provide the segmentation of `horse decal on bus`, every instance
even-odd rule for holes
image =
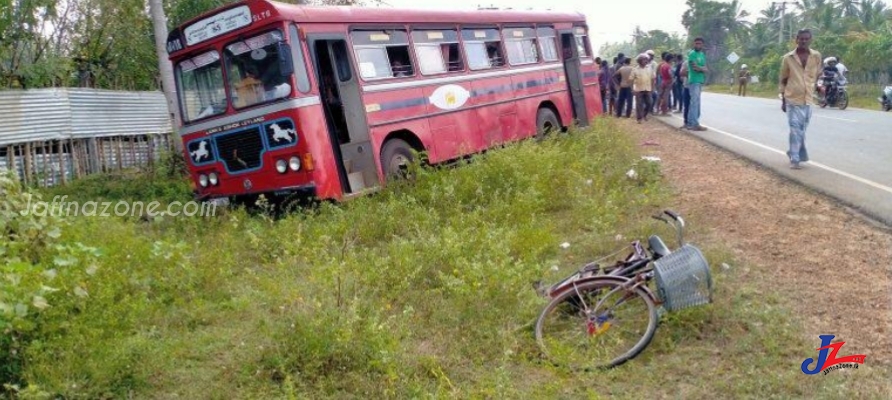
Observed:
[[[278,124],[274,123],[269,128],[273,131],[273,135],[272,139],[276,142],[283,140],[287,140],[289,142],[293,141],[291,135],[296,133],[294,129],[282,129]]]
[[[209,156],[209,152],[207,148],[207,142],[208,141],[204,140],[199,143],[199,148],[194,151],[190,152],[194,162],[199,162],[200,160]]]

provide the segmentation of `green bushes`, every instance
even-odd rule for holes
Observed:
[[[378,193],[341,204],[327,204],[275,220],[236,209],[214,218],[183,218],[149,222],[111,218],[80,218],[61,228],[60,243],[86,243],[99,251],[68,246],[79,257],[75,268],[83,268],[88,255],[96,274],[72,282],[86,281],[88,296],[66,295],[66,306],[56,306],[34,326],[32,341],[19,347],[27,360],[10,381],[68,398],[125,397],[236,397],[240,398],[358,396],[373,398],[419,396],[431,393],[492,395],[523,377],[519,368],[536,368],[534,346],[527,328],[543,303],[531,286],[537,280],[551,281],[597,251],[616,246],[615,234],[628,232],[666,197],[660,186],[658,165],[641,161],[633,142],[612,123],[598,120],[593,128],[540,142],[528,141],[490,152],[462,165],[418,169],[413,182],[397,183]],[[99,185],[93,192],[130,199],[155,194],[136,187],[113,193]],[[625,175],[633,166],[638,173],[634,180]],[[573,244],[565,251],[558,246],[563,241]]]
[[[76,312],[89,294],[88,290],[90,278],[98,270],[94,262],[100,253],[98,249],[85,246],[80,242],[62,241],[62,229],[66,221],[51,216],[42,217],[30,212],[29,205],[40,200],[40,196],[24,188],[12,176],[0,176],[0,382],[9,389],[0,389],[0,393],[20,387],[25,363],[25,352],[50,333],[62,329],[63,320],[54,320],[54,315]]]

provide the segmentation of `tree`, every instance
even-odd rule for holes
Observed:
[[[64,43],[68,28],[67,19],[69,7],[52,0],[36,0],[26,1],[0,0],[0,61],[0,85],[9,88],[24,88],[56,85],[64,73],[60,71],[64,63],[59,61],[58,47]],[[47,32],[48,23],[58,28],[53,32]],[[43,60],[53,60],[55,63],[42,63]]]
[[[676,53],[680,51],[684,48],[684,42],[681,37],[676,34],[670,34],[661,30],[652,30],[645,32],[641,31],[636,27],[636,53],[641,53],[650,50],[654,50],[658,57],[664,51]]]
[[[741,8],[740,3],[736,0],[727,3],[707,0],[687,0],[688,10],[682,15],[682,23],[688,31],[688,40],[692,41],[695,37],[703,37],[706,43],[705,51],[708,64],[713,72],[708,77],[709,82],[713,82],[729,70],[729,65],[723,61],[726,54],[730,52],[730,38],[745,39],[749,29],[749,24],[745,19],[749,14]]]

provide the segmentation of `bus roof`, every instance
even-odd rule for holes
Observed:
[[[182,24],[171,31],[168,37],[168,52],[172,57],[186,49],[181,40],[172,46],[173,41],[180,38],[188,27],[215,15],[247,5],[253,17],[263,12],[268,12],[270,21],[277,20],[288,20],[300,23],[336,23],[353,24],[357,23],[380,24],[404,23],[409,24],[429,23],[434,24],[467,24],[528,23],[584,23],[586,17],[581,13],[538,11],[503,10],[477,10],[455,11],[335,6],[304,6],[265,0],[247,0],[209,11]],[[254,24],[246,22],[243,27],[232,32],[240,31]],[[219,36],[229,36],[228,32]]]
[[[552,12],[548,11],[494,10],[466,10],[468,11],[403,9],[359,7],[332,6],[326,7],[311,7],[273,2],[268,2],[280,10],[283,16],[287,16],[299,22],[332,22],[355,23],[441,23],[458,24],[515,23],[556,22],[584,22],[584,15],[580,13]]]

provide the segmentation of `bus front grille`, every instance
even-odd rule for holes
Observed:
[[[228,172],[235,173],[258,168],[261,164],[261,156],[264,146],[259,128],[252,128],[234,133],[221,135],[216,138],[216,145],[221,159],[226,165]]]

